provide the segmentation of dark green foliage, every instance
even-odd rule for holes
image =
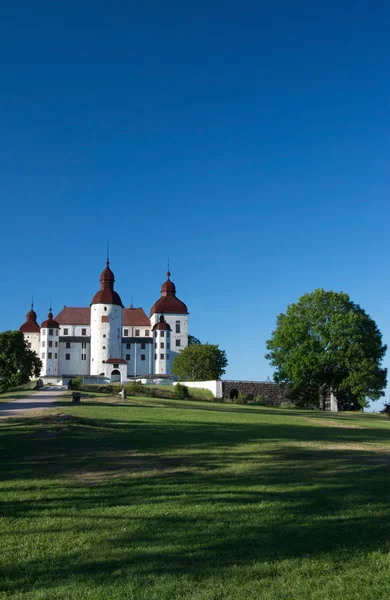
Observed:
[[[39,377],[42,364],[37,354],[28,348],[22,332],[16,331],[6,331],[0,334],[0,390],[6,390],[27,383],[31,377]]]
[[[383,414],[388,415],[386,416],[390,417],[390,403],[385,403],[383,409],[380,411],[382,415]]]
[[[191,335],[188,335],[188,346],[190,346],[196,344],[201,344],[200,340],[197,338]]]
[[[178,399],[186,399],[190,398],[189,388],[186,386],[179,383],[177,383],[174,387],[174,397]]]
[[[173,359],[171,370],[173,374],[183,381],[202,381],[219,379],[225,372],[226,367],[228,363],[225,351],[220,349],[218,345],[212,345],[213,344],[194,344],[186,348],[177,356]]]
[[[274,374],[275,381],[285,383],[291,386],[291,397],[300,405],[318,404],[319,395],[325,396],[332,388],[340,401],[340,408],[344,409],[359,408],[367,405],[367,399],[376,400],[385,394],[387,370],[380,367],[387,347],[382,344],[382,336],[374,321],[369,317],[361,307],[353,303],[347,294],[318,289],[310,294],[303,295],[297,303],[289,306],[286,313],[277,316],[277,327],[267,345],[268,352],[266,356],[276,370]]]
[[[69,381],[69,388],[73,390],[80,390],[82,386],[82,376],[79,376],[74,378]]]
[[[132,381],[125,386],[125,390],[128,396],[142,396],[143,394],[143,384],[137,381]]]

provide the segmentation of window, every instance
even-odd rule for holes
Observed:
[[[169,360],[170,356],[168,353],[166,358],[168,359],[166,360]]]
[[[66,361],[67,360],[70,360],[70,355],[68,352],[65,356]]]
[[[154,335],[156,336],[154,337],[157,337],[158,333],[156,330]]]
[[[58,343],[56,340],[55,345],[56,349],[58,347]]]
[[[71,343],[70,342],[66,342],[66,347],[68,350],[71,346]]]
[[[145,336],[148,337],[150,333],[150,331],[149,330],[145,330]]]
[[[165,333],[166,332],[162,331],[160,333],[160,337],[164,337]]]
[[[164,353],[160,354],[160,359],[162,359],[163,361],[164,357],[164,354],[162,354]]]
[[[157,360],[157,354],[154,354],[154,359]]]
[[[49,347],[53,347],[53,342],[51,341],[49,341],[48,344]]]
[[[64,328],[64,335],[68,335],[68,328]]]
[[[180,325],[180,321],[176,321],[175,324],[175,329],[176,333],[181,333]]]
[[[31,346],[31,342],[28,342],[27,346],[29,347],[27,348],[31,348],[32,344]]]
[[[86,354],[85,353],[83,354],[82,352],[81,356],[81,360],[84,361],[86,360]]]
[[[51,336],[53,335],[53,329],[49,329],[48,335]]]
[[[138,336],[136,337],[140,336],[140,331],[141,330],[137,329],[135,331],[135,336]]]
[[[158,345],[156,342],[154,345],[155,349],[157,349]]]
[[[103,338],[106,338],[106,334],[103,334]]]
[[[52,359],[52,354],[50,351],[48,354],[48,359]]]
[[[56,352],[55,354],[55,358],[56,360],[58,356]]]
[[[180,339],[176,339],[175,342],[176,347],[180,347],[181,345],[181,341]]]
[[[105,350],[106,348],[106,346],[103,346],[102,349]]]
[[[164,342],[161,342],[160,344],[160,348],[163,349],[164,349]]]
[[[167,342],[166,347],[167,350],[171,349],[170,348],[170,344],[171,343]]]
[[[113,367],[114,369],[118,369],[119,368],[119,364],[114,364]]]
[[[131,348],[131,344],[130,343],[126,343],[126,349],[130,349]]]
[[[59,333],[57,329],[55,332],[55,333],[57,337]]]
[[[82,328],[82,330],[81,335],[85,336],[86,334],[86,328]]]
[[[45,341],[42,341],[42,347],[45,347]]]
[[[104,310],[105,311],[107,311],[107,307],[105,305]]]
[[[46,358],[45,357],[45,353],[43,351],[42,355],[42,359]]]
[[[128,337],[129,333],[129,330],[128,329],[124,329],[124,336],[127,337]]]
[[[145,361],[145,354],[141,354],[141,361]]]
[[[145,348],[145,343],[141,343],[141,349],[144,350]]]
[[[84,350],[85,349],[87,345],[86,342],[82,342],[81,346]]]
[[[131,360],[131,355],[130,354],[126,354],[126,360],[129,361]]]
[[[109,321],[109,319],[107,315],[102,315],[101,318],[101,322],[104,323],[108,323]]]

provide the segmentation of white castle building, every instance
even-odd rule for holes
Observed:
[[[100,276],[100,290],[95,294],[89,307],[64,307],[54,319],[51,307],[47,319],[39,326],[33,306],[26,316],[26,321],[20,328],[29,347],[37,353],[43,363],[41,377],[63,379],[79,376],[103,377],[112,381],[125,381],[130,378],[151,375],[169,375],[172,361],[177,354],[188,345],[188,307],[176,297],[176,289],[169,272],[161,290],[161,297],[152,305],[149,318],[142,308],[125,308],[119,295],[114,289],[114,276],[107,258],[106,267]]]

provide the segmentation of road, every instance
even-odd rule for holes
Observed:
[[[64,394],[68,389],[64,386],[54,386],[52,387],[48,387],[30,396],[26,397],[7,403],[0,403],[0,418],[27,416],[32,416],[36,410],[43,410],[54,407],[54,401],[60,396]]]

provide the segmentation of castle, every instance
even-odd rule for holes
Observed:
[[[93,297],[89,307],[64,307],[55,318],[50,307],[48,318],[39,325],[32,305],[25,322],[20,328],[29,347],[37,353],[42,362],[41,377],[53,380],[81,376],[107,379],[111,381],[125,381],[130,378],[151,375],[169,375],[172,362],[175,356],[188,345],[188,307],[176,297],[176,289],[168,271],[166,280],[162,285],[160,298],[152,305],[149,318],[142,308],[124,307],[120,296],[114,289],[115,279],[107,257],[106,266],[100,277],[100,289]]]

